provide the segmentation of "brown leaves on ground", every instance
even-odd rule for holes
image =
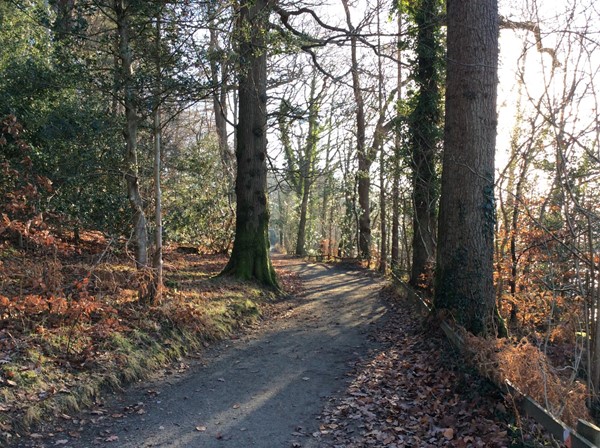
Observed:
[[[142,281],[126,255],[120,255],[124,249],[116,243],[107,241],[95,232],[82,232],[80,245],[69,244],[68,251],[57,245],[52,251],[41,248],[19,250],[9,241],[0,241],[0,386],[6,391],[0,398],[0,441],[33,426],[41,419],[57,412],[51,402],[66,402],[68,407],[77,408],[79,401],[88,402],[95,399],[102,385],[116,386],[133,381],[192,350],[198,350],[209,341],[229,336],[240,329],[255,324],[260,317],[273,312],[273,295],[268,295],[252,284],[214,278],[228,260],[224,255],[205,256],[179,252],[173,249],[165,251],[165,272],[166,286],[161,303],[144,306],[137,301],[138,282]],[[298,276],[283,269],[277,269],[284,290],[295,291],[301,288]]]
[[[408,303],[401,303],[391,316],[381,335],[391,346],[366,363],[359,365],[356,376],[343,398],[332,402],[322,417],[320,431],[313,435],[321,440],[322,446],[351,448],[366,447],[506,447],[510,446],[506,410],[498,391],[463,364],[460,357],[437,332],[423,327],[422,320]]]

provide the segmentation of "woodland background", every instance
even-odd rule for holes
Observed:
[[[247,105],[240,101],[241,80],[248,79],[249,60],[265,59],[264,97],[266,190],[270,216],[267,234],[272,251],[334,260],[353,259],[433,295],[438,233],[450,222],[438,221],[444,141],[448,15],[440,0],[304,2],[263,3],[273,10],[269,21],[239,19],[248,2],[208,1],[9,0],[0,3],[0,335],[5,408],[16,399],[14,388],[41,381],[40,365],[83,365],[103,345],[124,347],[131,342],[115,340],[111,333],[130,335],[135,318],[138,343],[168,320],[213,336],[206,328],[207,298],[222,286],[202,290],[194,303],[181,286],[219,271],[208,258],[201,274],[189,272],[185,253],[230,254],[236,233],[236,170],[240,161],[238,125]],[[599,185],[600,161],[598,94],[600,11],[592,0],[570,0],[559,5],[541,0],[501,1],[499,14],[498,131],[492,182],[480,207],[493,231],[493,303],[510,338],[475,342],[483,365],[494,365],[489,374],[509,376],[559,416],[598,415],[600,391]],[[235,315],[253,316],[256,310],[245,289],[225,307],[219,326]],[[250,43],[261,50],[245,54],[242,48]],[[279,283],[268,275],[257,277],[272,285]],[[265,294],[247,285],[253,298]],[[540,375],[526,385],[532,368]],[[34,368],[20,370],[24,359]]]

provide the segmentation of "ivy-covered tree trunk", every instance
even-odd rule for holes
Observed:
[[[436,214],[439,188],[437,170],[439,145],[441,137],[440,124],[442,113],[440,87],[441,82],[440,67],[442,60],[440,33],[440,0],[419,0],[409,8],[417,26],[416,46],[417,64],[414,79],[419,89],[409,118],[413,196],[413,222],[412,261],[410,282],[413,287],[419,288],[423,283],[423,278],[429,276],[435,259],[436,239]]]
[[[435,308],[448,310],[456,321],[475,334],[494,336],[498,333],[493,282],[493,245],[495,217],[494,194],[494,161],[497,119],[496,115],[498,44],[498,13],[497,0],[447,0],[447,73],[445,139],[439,224],[435,293]]]
[[[231,257],[222,274],[231,275],[244,280],[254,279],[265,285],[277,287],[276,275],[270,259],[268,234],[269,210],[267,197],[266,130],[266,103],[267,61],[266,40],[269,16],[272,6],[271,0],[242,0],[239,4],[237,23],[237,36],[239,40],[240,65],[239,84],[239,120],[237,126],[237,145],[236,149],[237,169],[235,192],[237,198],[235,237]]]

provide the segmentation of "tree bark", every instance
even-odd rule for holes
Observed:
[[[236,150],[237,170],[235,190],[237,200],[235,237],[231,257],[222,274],[246,280],[255,280],[267,286],[278,287],[276,276],[270,259],[268,231],[269,215],[267,192],[266,134],[267,78],[267,31],[272,2],[268,0],[242,0],[239,4],[237,24],[241,65],[239,77],[239,120],[237,126],[237,145]]]
[[[119,41],[120,79],[123,90],[126,126],[124,132],[126,142],[125,163],[125,175],[127,187],[127,193],[132,213],[133,235],[132,235],[136,265],[138,269],[146,268],[148,263],[148,239],[146,227],[147,223],[145,215],[143,201],[140,193],[138,173],[137,138],[138,122],[139,118],[136,111],[132,65],[132,51],[130,41],[130,24],[127,0],[116,0],[114,3]]]
[[[371,254],[371,230],[370,207],[370,169],[372,162],[369,156],[366,144],[366,122],[364,110],[364,101],[360,84],[358,59],[357,50],[357,38],[355,34],[355,29],[352,24],[347,0],[342,0],[346,15],[347,24],[351,33],[350,37],[351,51],[351,68],[353,93],[356,104],[356,136],[358,167],[357,180],[357,184],[359,208],[358,229],[359,233],[359,257],[370,262]]]
[[[400,228],[400,175],[401,145],[400,128],[396,125],[395,132],[394,152],[393,159],[392,202],[391,255],[391,268],[393,272],[397,272],[400,262],[400,252],[399,248]],[[397,51],[397,100],[399,106],[402,101],[402,52],[400,42],[398,42]],[[402,36],[402,2],[398,2],[398,19],[397,23],[398,29],[398,36]]]
[[[440,25],[438,0],[420,0],[414,7],[413,13],[417,27],[416,53],[417,61],[415,80],[418,87],[416,102],[409,118],[413,196],[413,223],[412,260],[410,282],[412,286],[418,288],[427,283],[432,272],[436,245],[436,215],[438,195],[438,186],[437,165],[440,136],[441,107],[439,66],[441,62],[440,39],[439,33]]]
[[[161,299],[163,287],[163,241],[162,202],[161,179],[162,127],[160,108],[162,103],[161,92],[162,81],[161,74],[161,11],[158,11],[156,18],[156,71],[157,81],[155,89],[154,132],[154,185],[155,207],[155,248],[153,256],[152,265],[155,275],[153,287],[151,293],[153,302]]]
[[[227,121],[228,112],[227,105],[227,67],[226,63],[223,59],[221,49],[219,45],[216,19],[219,12],[217,3],[209,2],[208,6],[211,23],[209,32],[210,34],[209,46],[210,50],[210,67],[212,82],[212,95],[215,124],[222,164],[230,182],[233,184],[234,174],[235,168],[233,151],[230,150],[228,142]]]
[[[496,115],[498,44],[498,13],[497,0],[447,0],[448,33],[445,139],[439,225],[439,236],[434,304],[436,308],[448,310],[457,322],[473,333],[488,336],[495,336],[498,332],[493,281],[493,245],[495,216],[494,193],[494,158],[497,120]]]
[[[309,127],[308,134],[304,149],[304,154],[301,161],[302,189],[302,200],[300,210],[300,218],[296,250],[296,254],[302,256],[306,255],[306,232],[309,210],[309,201],[315,174],[315,167],[317,152],[317,147],[320,136],[319,114],[321,98],[325,88],[318,94],[316,93],[317,83],[316,73],[314,74],[311,83],[308,122]]]
[[[387,212],[385,188],[385,154],[383,148],[383,139],[378,140],[379,143],[376,149],[380,151],[379,182],[380,180],[380,231],[381,235],[380,248],[379,272],[385,274],[387,270],[387,241],[388,237],[387,230]],[[382,62],[381,54],[378,54],[378,107],[380,111],[384,110],[383,88],[384,84]],[[381,31],[380,24],[381,0],[377,0],[377,46],[378,52],[381,52]]]

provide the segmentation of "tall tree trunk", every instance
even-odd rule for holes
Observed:
[[[415,79],[418,89],[416,103],[409,117],[413,195],[413,223],[412,262],[410,282],[413,287],[420,287],[425,279],[429,278],[435,257],[436,235],[436,214],[438,194],[437,156],[440,139],[441,103],[439,66],[441,62],[440,35],[439,0],[419,0],[413,7],[413,13],[417,27],[417,38],[416,45],[417,63]]]
[[[154,183],[155,205],[155,248],[153,256],[153,268],[155,272],[155,285],[153,293],[153,300],[160,300],[163,287],[163,241],[162,234],[163,230],[162,217],[162,202],[161,179],[161,124],[160,111],[157,105],[154,120],[154,141],[155,145],[154,158]]]
[[[302,179],[302,198],[300,210],[300,217],[298,234],[296,251],[296,255],[302,256],[306,255],[306,231],[309,213],[309,201],[313,184],[317,151],[317,147],[320,136],[319,115],[321,97],[325,89],[325,86],[319,95],[316,91],[317,85],[317,79],[316,74],[313,74],[310,90],[310,99],[308,121],[308,133],[300,168]]]
[[[327,221],[329,205],[329,201],[331,192],[331,183],[332,181],[330,172],[331,158],[331,151],[332,147],[331,142],[331,131],[329,131],[326,147],[324,172],[323,181],[323,194],[321,208],[321,239],[326,240],[330,239],[328,236],[328,225]],[[331,248],[331,241],[328,242],[329,246],[327,247]],[[331,256],[331,253],[327,254]],[[330,248],[329,252],[331,252]]]
[[[359,257],[370,262],[371,254],[371,230],[370,207],[370,168],[372,163],[366,145],[366,122],[364,110],[364,101],[360,84],[356,31],[352,24],[348,2],[348,0],[342,0],[346,15],[347,24],[351,33],[350,39],[351,49],[351,68],[353,93],[356,104],[356,136],[358,167],[357,180],[357,184],[359,208],[358,227],[359,237]]]
[[[138,173],[137,134],[139,117],[137,116],[133,81],[132,60],[132,51],[130,41],[130,27],[129,6],[127,0],[116,0],[114,4],[119,40],[120,79],[123,90],[126,126],[124,134],[126,141],[125,166],[125,175],[127,187],[127,193],[132,213],[133,235],[132,235],[136,265],[139,269],[147,267],[148,261],[148,248],[147,223],[145,215],[143,201],[140,193]]]
[[[219,13],[218,6],[215,2],[209,2],[208,5],[211,24],[209,31],[210,37],[209,41],[210,55],[209,57],[212,82],[212,89],[213,111],[215,119],[215,124],[222,163],[229,180],[233,183],[235,166],[234,163],[234,155],[228,144],[227,121],[228,112],[227,105],[227,67],[226,63],[223,59],[222,50],[219,45],[218,37],[217,24],[216,20]]]
[[[447,0],[447,18],[448,32],[445,144],[444,150],[435,295],[435,308],[449,310],[456,321],[475,334],[495,336],[498,332],[493,281],[493,245],[495,214],[494,195],[494,158],[497,120],[496,113],[498,45],[498,13],[497,0]]]
[[[161,95],[162,80],[161,75],[162,66],[161,63],[161,11],[158,11],[156,18],[156,62],[157,84],[155,88],[154,133],[154,179],[155,213],[155,247],[152,265],[155,275],[153,289],[151,292],[152,300],[156,301],[161,299],[163,287],[163,243],[162,202],[161,179],[162,126],[160,109],[162,100]]]
[[[240,68],[239,83],[239,121],[237,125],[237,145],[236,150],[237,170],[235,191],[237,200],[235,237],[231,257],[222,274],[230,275],[247,280],[253,279],[265,285],[277,287],[277,279],[270,259],[268,231],[269,213],[267,191],[267,173],[266,152],[267,148],[266,129],[267,35],[269,16],[272,6],[271,0],[240,0],[237,21],[237,36],[239,40],[240,58],[244,63]]]
[[[392,213],[391,246],[391,267],[393,272],[398,270],[400,260],[399,255],[399,242],[400,235],[399,231],[400,225],[400,191],[399,187],[400,181],[401,140],[399,126],[396,126],[395,131],[394,151],[393,162],[392,199]],[[397,96],[398,106],[402,101],[402,52],[400,43],[398,41],[397,60]],[[398,2],[398,36],[402,36],[402,2]]]
[[[385,186],[385,155],[383,149],[383,139],[379,143],[380,159],[379,173],[380,189],[380,231],[381,235],[380,248],[379,272],[385,274],[387,270],[387,216]],[[381,112],[384,108],[383,89],[384,84],[382,63],[381,54],[378,55],[378,107]],[[377,45],[378,53],[381,51],[381,33],[380,24],[381,0],[377,0]]]

